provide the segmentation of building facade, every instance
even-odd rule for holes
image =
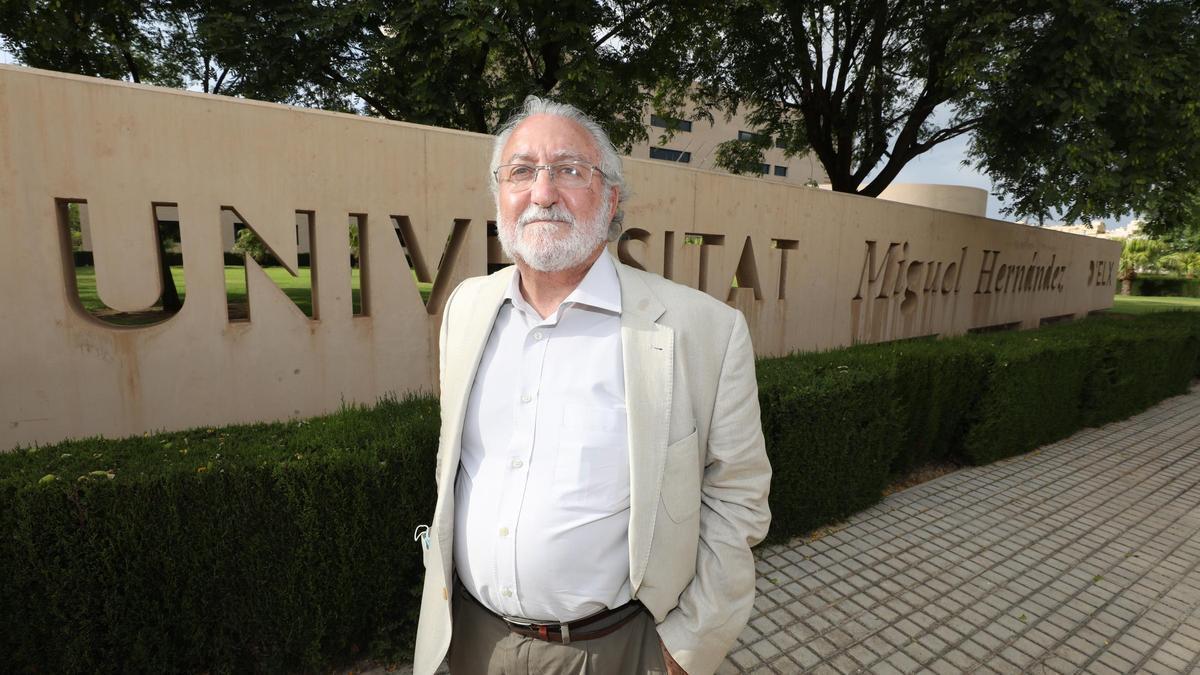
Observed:
[[[647,111],[644,119],[650,140],[633,146],[629,157],[677,164],[693,168],[722,171],[715,163],[717,145],[732,140],[751,140],[760,134],[746,120],[744,111],[740,109],[728,121],[718,113],[712,121],[665,118]],[[759,177],[797,185],[815,185],[828,182],[827,174],[813,152],[788,158],[779,138],[771,138],[769,148],[764,152]]]

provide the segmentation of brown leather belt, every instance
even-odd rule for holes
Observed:
[[[633,600],[616,608],[604,610],[590,616],[566,623],[549,623],[527,622],[497,614],[486,607],[470,593],[460,588],[459,592],[486,612],[504,622],[513,633],[549,642],[558,642],[566,644],[594,639],[606,636],[616,631],[644,611],[649,611],[637,600]]]

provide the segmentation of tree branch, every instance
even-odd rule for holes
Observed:
[[[660,0],[651,0],[640,8],[627,15],[620,22],[599,38],[595,40],[591,46],[594,51],[622,30],[629,24],[640,19],[646,14],[660,4]]]

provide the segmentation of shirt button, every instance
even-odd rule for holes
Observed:
[[[528,394],[522,394],[521,399],[522,403],[528,403],[532,401],[532,396]]]
[[[533,334],[533,338],[536,340],[542,340],[544,336],[542,332],[538,331]]]
[[[507,588],[504,588],[501,593],[503,597],[511,597],[512,593],[511,589]]]
[[[501,537],[506,537],[509,533],[509,529],[506,527],[502,527],[499,529],[499,533]]]
[[[513,459],[510,465],[514,468],[521,468],[523,465],[523,461],[520,459]]]

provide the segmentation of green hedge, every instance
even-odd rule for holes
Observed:
[[[422,397],[298,422],[195,430],[115,441],[92,439],[0,455],[0,649],[10,672],[292,672],[321,670],[369,652],[394,658],[412,646],[422,571],[411,528],[430,517],[438,426],[437,402]],[[758,367],[764,430],[773,470],[771,541],[781,541],[845,517],[875,502],[891,477],[925,463],[951,458],[984,464],[1065,437],[1080,428],[1122,418],[1182,391],[1200,371],[1200,313],[1179,312],[1130,317],[1104,317],[1032,331],[898,342],[761,360]]]
[[[439,419],[435,400],[417,399],[288,424],[267,424],[175,433],[117,441],[85,440],[0,457],[0,614],[4,619],[0,648],[6,672],[105,673],[311,671],[368,649],[392,653],[404,647],[414,633],[421,562],[418,548],[411,543],[413,522],[427,522],[432,510],[434,459]]]
[[[1132,295],[1140,296],[1200,297],[1200,279],[1186,277],[1174,275],[1141,275],[1133,279],[1131,285]]]
[[[983,464],[1020,454],[1065,437],[1079,429],[1127,417],[1166,397],[1185,392],[1191,379],[1200,373],[1200,313],[1174,312],[1132,317],[1102,317],[1030,331],[967,336],[952,339],[892,342],[760,361],[758,365],[764,432],[774,474],[771,497],[773,519],[769,542],[778,542],[840,519],[878,501],[881,489],[892,477],[926,463],[950,459]]]

